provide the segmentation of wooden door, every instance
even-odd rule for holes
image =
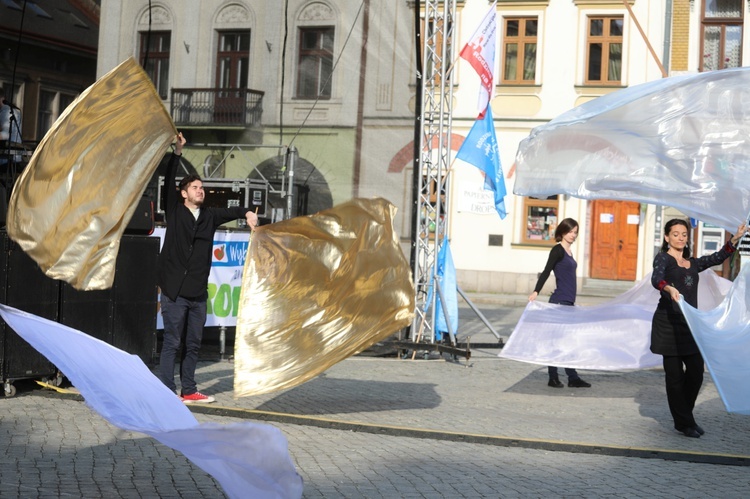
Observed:
[[[635,202],[629,202],[605,200],[592,201],[592,216],[590,274],[590,278],[617,280],[635,280],[636,274],[638,247],[638,230],[640,222],[640,204]]]

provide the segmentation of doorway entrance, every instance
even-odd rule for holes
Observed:
[[[596,279],[623,280],[635,280],[638,254],[638,230],[640,222],[640,203],[632,202],[605,200],[592,201],[591,208],[592,217],[590,277]]]

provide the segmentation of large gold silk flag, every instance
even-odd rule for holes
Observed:
[[[49,277],[66,281],[79,290],[107,289],[112,285],[120,239],[149,180],[177,132],[171,119],[148,77],[135,60],[130,58],[98,80],[78,97],[57,120],[37,147],[29,163],[15,184],[8,207],[7,226],[8,235],[32,258]]]
[[[415,304],[414,290],[410,270],[393,227],[395,207],[385,199],[355,199],[314,215],[296,218],[258,228],[252,235],[245,264],[235,337],[235,396],[249,396],[289,388],[305,382],[340,361],[363,350],[412,323]]]

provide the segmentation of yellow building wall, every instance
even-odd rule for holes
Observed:
[[[673,0],[672,42],[672,48],[670,56],[672,71],[688,71],[689,28],[690,10],[690,0]]]

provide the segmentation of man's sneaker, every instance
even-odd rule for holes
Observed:
[[[211,403],[215,402],[215,398],[212,396],[207,396],[199,392],[195,392],[195,393],[187,395],[182,394],[182,401],[186,404],[204,404]]]

